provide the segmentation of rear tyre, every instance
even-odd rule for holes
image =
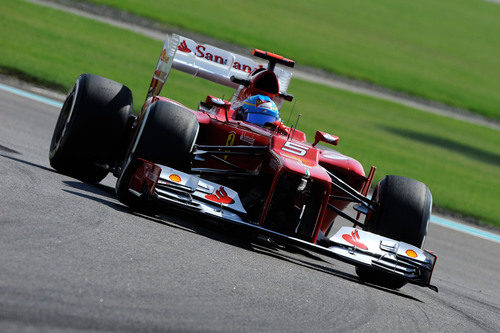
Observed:
[[[374,196],[375,201],[379,203],[379,208],[366,225],[365,230],[422,248],[424,243],[432,208],[432,197],[429,188],[424,184],[418,181],[404,177],[389,175],[384,178],[377,186]],[[355,271],[361,280],[367,282],[383,286],[392,289],[398,289],[407,284],[403,279],[378,271],[366,267],[358,266]]]
[[[129,129],[129,121],[132,109],[132,94],[129,88],[121,84],[99,76],[90,74],[82,74],[77,80],[67,97],[63,105],[54,130],[50,146],[49,160],[52,167],[62,173],[82,180],[89,183],[96,183],[100,181],[108,174],[110,166],[119,160]]]
[[[131,178],[138,166],[137,159],[140,158],[154,163],[171,167],[178,170],[185,171],[189,170],[191,161],[191,155],[199,130],[199,124],[195,115],[190,111],[175,104],[162,101],[158,101],[150,106],[146,111],[136,131],[136,134],[130,146],[123,171],[118,179],[116,186],[116,191],[118,199],[123,203],[135,209],[145,205],[144,201],[130,193],[128,189]]]

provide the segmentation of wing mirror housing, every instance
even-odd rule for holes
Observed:
[[[315,140],[312,146],[315,146],[317,143],[322,142],[328,143],[334,145],[338,145],[339,139],[337,136],[329,134],[325,132],[320,131],[316,131],[315,138]]]

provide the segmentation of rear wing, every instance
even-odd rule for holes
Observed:
[[[147,99],[159,95],[167,79],[172,68],[179,70],[192,75],[236,89],[240,87],[239,83],[234,82],[231,77],[244,80],[248,78],[250,73],[258,68],[266,68],[266,64],[260,63],[251,58],[243,56],[206,44],[200,44],[191,39],[175,34],[167,36],[148,91]],[[292,72],[280,66],[272,68],[278,79],[280,88],[280,93],[286,94],[292,76]]]

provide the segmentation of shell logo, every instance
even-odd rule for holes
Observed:
[[[182,178],[181,180],[181,177],[176,174],[171,174],[169,177],[170,180],[174,182],[179,182],[177,183],[181,182]]]
[[[406,250],[405,254],[406,252],[406,256],[407,255],[412,258],[415,258],[419,255],[413,250],[410,249]]]

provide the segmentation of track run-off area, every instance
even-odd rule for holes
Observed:
[[[220,227],[205,223],[197,217],[175,212],[154,216],[136,215],[114,198],[114,178],[110,176],[98,185],[89,185],[55,172],[48,163],[48,147],[61,102],[24,92],[0,88],[0,229],[0,331],[61,331],[84,330],[133,331],[381,331],[436,331],[453,332],[500,331],[500,286],[498,258],[500,247],[497,234],[450,221],[441,217],[434,217],[424,246],[439,255],[432,282],[439,288],[439,294],[425,288],[408,285],[397,292],[364,284],[357,279],[352,266],[302,252],[258,242],[253,243]],[[455,227],[485,234],[475,235],[441,225],[450,223]]]

